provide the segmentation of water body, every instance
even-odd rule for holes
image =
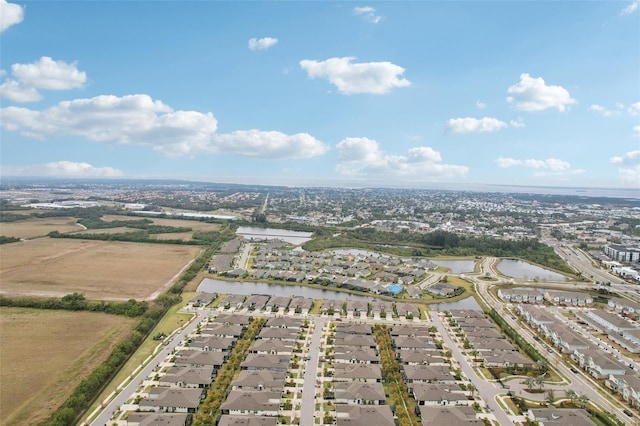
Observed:
[[[475,299],[474,297],[469,297],[455,302],[445,303],[431,304],[430,307],[432,311],[460,310],[474,310],[481,311],[482,309]]]
[[[279,229],[255,227],[241,226],[237,229],[236,234],[242,236],[247,239],[278,239],[297,245],[302,244],[311,239],[312,233],[310,232],[295,231]]]
[[[204,278],[196,291],[201,292],[248,295],[253,294],[263,294],[273,296],[281,296],[285,297],[300,296],[307,298],[337,300],[360,300],[365,301],[380,300],[372,297],[353,294],[331,290],[320,289],[303,286],[285,285],[260,282],[234,282]]]
[[[455,274],[464,273],[469,273],[474,272],[475,261],[471,260],[436,260],[430,259],[430,261],[437,265],[449,268],[450,272]]]
[[[520,260],[510,259],[502,259],[496,267],[498,271],[507,276],[516,278],[534,280],[532,279],[559,281],[566,281],[568,278],[563,275]]]

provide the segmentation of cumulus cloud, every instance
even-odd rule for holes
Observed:
[[[390,62],[353,63],[355,57],[344,57],[340,58],[331,58],[324,61],[308,60],[299,61],[301,68],[305,70],[310,78],[325,78],[338,89],[340,93],[348,95],[365,93],[374,94],[384,94],[397,87],[406,87],[410,85],[410,81],[402,77],[405,69]]]
[[[636,137],[640,137],[640,125],[637,125],[633,127],[633,136]]]
[[[286,135],[282,133],[256,130],[240,131],[224,135],[216,134],[217,121],[213,114],[194,111],[175,111],[167,105],[144,94],[119,97],[107,95],[61,102],[47,109],[40,111],[17,107],[0,108],[0,125],[8,131],[19,131],[25,136],[44,139],[48,136],[74,136],[100,142],[151,146],[155,150],[166,156],[173,157],[203,153],[230,153],[245,156],[272,158],[306,158],[323,154],[328,148],[321,142],[307,134]]]
[[[259,39],[255,38],[251,38],[248,42],[248,48],[251,50],[264,50],[268,49],[278,43],[278,39],[270,37],[265,37]]]
[[[11,68],[12,78],[8,78],[4,83],[0,85],[0,97],[8,99],[15,102],[30,102],[42,99],[39,90],[66,90],[80,88],[84,87],[87,77],[85,72],[78,70],[77,66],[77,62],[69,63],[62,61],[55,61],[51,57],[43,56],[38,61],[28,64],[13,64]]]
[[[213,142],[215,151],[224,152],[230,152],[239,155],[250,157],[289,159],[309,158],[321,155],[328,151],[328,147],[307,133],[300,133],[292,135],[288,135],[277,131],[262,131],[253,129],[247,130],[236,131],[226,134],[214,135]]]
[[[381,150],[377,141],[366,138],[351,137],[343,140],[336,145],[339,153],[338,163],[336,169],[341,175],[353,177],[389,179],[409,179],[415,181],[436,181],[467,176],[468,170],[466,166],[442,164],[441,154],[430,147],[416,147],[409,149],[406,155],[388,155]]]
[[[527,159],[523,160],[505,157],[501,157],[496,160],[496,164],[501,168],[522,167],[534,169],[536,170],[534,174],[535,177],[560,177],[580,174],[584,173],[584,169],[572,169],[570,163],[563,160],[553,158],[549,158],[544,160],[532,159]]]
[[[514,128],[520,128],[525,127],[525,125],[524,120],[520,117],[519,116],[517,120],[510,120],[509,125]]]
[[[637,10],[640,5],[640,0],[634,0],[628,5],[623,9],[621,10],[620,15],[624,16],[625,15],[629,15],[633,13]]]
[[[541,77],[535,78],[531,77],[527,72],[520,75],[520,81],[508,88],[509,97],[506,98],[508,102],[514,104],[517,109],[528,112],[545,110],[551,108],[555,108],[562,112],[566,110],[567,106],[574,104],[576,100],[572,98],[567,90],[560,86],[547,86]]]
[[[640,187],[640,150],[637,150],[628,152],[621,156],[611,157],[610,162],[618,167],[619,176],[623,184],[635,187]]]
[[[488,117],[484,117],[480,119],[469,117],[465,118],[448,119],[446,129],[447,132],[456,134],[473,133],[494,132],[509,126],[506,123],[495,118]]]
[[[2,166],[0,173],[5,176],[28,176],[51,177],[110,177],[119,177],[123,175],[122,171],[118,169],[110,167],[95,167],[88,163],[82,162],[58,161],[42,164],[35,164],[24,166]]]
[[[636,102],[628,106],[628,112],[633,116],[635,116],[640,115],[640,102]]]
[[[475,104],[478,109],[485,109],[487,106],[487,104],[482,102],[478,99]]]
[[[0,0],[0,32],[4,31],[10,27],[23,21],[24,17],[24,10],[22,6],[13,3],[9,3],[5,0]]]
[[[365,21],[375,24],[379,23],[381,21],[381,17],[375,14],[376,10],[375,8],[368,6],[362,7],[355,7],[352,12],[356,15],[362,16]]]

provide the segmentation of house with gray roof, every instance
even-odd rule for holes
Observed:
[[[337,346],[362,347],[376,349],[377,347],[377,343],[374,337],[371,335],[358,334],[354,335],[345,334],[341,333],[338,337],[338,335],[335,336],[334,345]]]
[[[342,382],[347,381],[351,382],[355,381],[364,382],[381,382],[382,378],[382,372],[379,364],[358,364],[336,363],[334,366],[334,382]]]
[[[183,365],[187,365],[195,367],[213,366],[214,370],[219,370],[226,360],[228,355],[228,352],[218,352],[194,350],[185,350],[179,351],[175,354],[175,362],[176,366]]]
[[[419,406],[421,420],[423,424],[443,425],[452,426],[484,425],[483,421],[477,418],[477,413],[472,407],[466,406],[457,406],[439,407],[424,405]]]
[[[376,364],[380,362],[380,357],[376,349],[362,347],[352,348],[348,346],[342,346],[340,347],[336,347],[334,351],[333,359],[335,363],[365,364]]]
[[[267,370],[284,372],[288,371],[291,356],[287,355],[259,354],[255,354],[249,353],[240,366],[241,370]]]
[[[590,418],[586,410],[576,409],[539,408],[541,409],[529,409],[527,413],[527,417],[532,420],[537,422],[541,426],[565,426],[569,425],[574,426],[590,426],[597,425]]]
[[[221,416],[219,421],[217,425],[220,426],[277,426],[277,417],[262,416],[250,415],[230,415],[226,414]]]
[[[178,388],[208,388],[211,384],[215,375],[214,367],[210,365],[209,366],[197,367],[185,366],[169,367],[165,374],[160,377],[158,381],[159,386],[162,386]]]
[[[400,363],[406,365],[445,365],[444,359],[441,355],[439,351],[432,352],[430,351],[425,351],[417,349],[402,349],[396,350],[396,354]]]
[[[205,307],[215,300],[217,297],[217,293],[199,293],[188,301],[186,306],[190,308],[196,308]]]
[[[384,405],[386,400],[385,392],[381,383],[377,382],[373,383],[361,382],[340,382],[335,384],[335,404],[341,404],[364,405]]]
[[[266,327],[261,329],[261,330],[256,338],[258,340],[265,339],[263,340],[272,339],[286,341],[296,341],[300,332],[298,329],[276,328]]]
[[[219,352],[228,352],[232,349],[235,344],[236,340],[235,338],[214,336],[206,336],[198,335],[193,338],[191,343],[189,343],[189,349],[193,350],[197,350]]]
[[[153,412],[149,413],[137,412],[131,412],[127,415],[126,424],[128,426],[186,426],[191,424],[191,414],[183,413],[157,413]]]
[[[442,406],[447,405],[467,405],[474,402],[467,397],[468,392],[463,390],[456,384],[430,383],[411,383],[409,387],[409,391],[414,397],[418,405]]]
[[[289,340],[269,339],[258,339],[253,342],[248,351],[249,353],[264,354],[273,354],[292,355],[293,351],[294,342]]]
[[[276,417],[280,408],[281,396],[281,392],[258,391],[232,390],[227,397],[225,401],[220,408],[222,414],[239,415],[271,416]]]
[[[395,426],[393,414],[389,406],[385,405],[358,405],[336,404],[336,426]]]
[[[251,321],[250,317],[246,315],[232,313],[230,314],[220,314],[214,318],[210,318],[209,321],[211,323],[223,324],[228,325],[234,325],[247,326]],[[239,295],[229,295],[232,296],[238,296],[241,304],[245,296]]]
[[[153,411],[179,413],[195,413],[199,405],[201,400],[204,396],[204,390],[196,388],[176,388],[154,387],[149,391],[148,397],[142,398],[138,405],[141,411]]]
[[[448,367],[441,366],[421,365],[404,365],[402,369],[403,377],[404,375],[406,383],[434,382],[447,383],[451,383],[455,382],[455,379]]]
[[[264,370],[241,370],[237,378],[232,382],[231,386],[233,390],[252,390],[263,391],[282,392],[287,374],[283,372]]]

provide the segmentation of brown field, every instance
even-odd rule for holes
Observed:
[[[42,238],[24,242],[3,245],[0,249],[2,260],[0,264],[0,293],[18,295],[60,296],[75,292],[83,293],[88,299],[126,300],[131,298],[146,299],[171,282],[186,265],[199,254],[202,248],[194,246],[189,246],[81,240]]]
[[[136,230],[132,228],[121,227],[117,227],[115,228],[93,229],[91,229],[83,230],[76,233],[81,234],[104,234],[125,233],[132,232],[136,231]]]
[[[0,235],[9,236],[26,239],[44,236],[53,231],[58,231],[62,233],[66,233],[84,229],[76,223],[76,219],[69,217],[54,217],[52,218],[34,218],[12,222],[6,222],[0,223]]]
[[[127,335],[137,322],[133,319],[100,313],[56,311],[2,307],[0,311],[0,329],[2,336],[0,347],[0,425],[13,425],[42,424],[64,402],[82,379],[107,358],[114,345]]]
[[[190,227],[194,231],[212,231],[219,230],[220,226],[219,224],[202,222],[191,220],[172,219],[148,217],[151,220],[157,225],[163,226],[184,227]],[[137,217],[113,215],[106,215],[101,218],[105,221],[126,220],[139,220],[145,217]]]
[[[188,241],[192,240],[192,232],[187,232],[183,233],[172,233],[154,234],[150,236],[151,238],[159,240],[177,240]]]

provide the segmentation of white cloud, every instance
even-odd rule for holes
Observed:
[[[77,66],[77,62],[69,63],[62,61],[56,61],[49,57],[43,56],[36,62],[29,64],[13,64],[11,68],[12,72],[12,78],[7,79],[0,87],[0,97],[9,99],[15,102],[31,102],[43,99],[38,89],[51,90],[66,90],[80,88],[84,87],[87,77],[85,72],[78,70]]]
[[[381,21],[381,17],[375,14],[376,10],[375,8],[368,6],[362,7],[356,7],[352,10],[355,15],[359,15],[363,17],[365,21],[376,24]]]
[[[308,134],[287,135],[279,132],[266,132],[257,130],[239,131],[224,135],[216,134],[217,121],[211,112],[203,113],[196,111],[175,111],[167,105],[143,94],[119,97],[107,95],[61,102],[47,109],[39,111],[16,107],[0,108],[0,125],[8,131],[20,131],[24,136],[43,139],[49,136],[73,136],[101,142],[151,146],[155,150],[166,156],[173,157],[203,153],[230,153],[244,156],[274,158],[307,158],[325,153],[328,147]]]
[[[509,125],[514,128],[520,128],[525,127],[525,125],[524,120],[520,117],[519,116],[517,120],[510,120]]]
[[[636,137],[640,137],[640,125],[637,125],[633,127],[633,136]]]
[[[248,46],[250,50],[264,50],[268,49],[278,43],[278,39],[270,37],[265,37],[259,39],[255,38],[251,38],[248,42]]]
[[[532,176],[541,178],[545,177],[560,178],[581,174],[586,171],[582,169],[572,169],[570,163],[563,160],[553,158],[549,158],[544,160],[532,159],[527,159],[523,160],[511,158],[500,157],[496,160],[496,164],[501,168],[523,167],[536,170]]]
[[[628,152],[621,156],[611,157],[610,162],[618,167],[619,175],[623,184],[635,187],[640,187],[640,150],[637,150]]]
[[[536,169],[546,169],[557,172],[570,170],[571,166],[570,163],[559,159],[551,158],[545,160],[529,159],[523,160],[501,157],[496,160],[497,165],[501,168],[507,168],[519,166]]]
[[[478,99],[475,104],[478,109],[485,109],[487,106],[487,104],[482,102]]]
[[[9,3],[5,0],[0,0],[0,32],[4,31],[13,25],[17,24],[23,21],[24,17],[24,10],[22,6],[13,3]]]
[[[606,117],[615,116],[613,115],[618,115],[622,112],[624,108],[624,104],[617,103],[616,106],[617,110],[611,110],[601,105],[597,104],[593,104],[589,106],[588,110],[592,112],[598,113]],[[629,107],[629,112],[633,114],[632,109],[633,105]]]
[[[442,164],[441,154],[429,147],[416,147],[409,149],[406,155],[389,155],[380,150],[378,142],[367,138],[347,138],[336,144],[339,155],[338,163],[335,169],[344,176],[358,177],[374,179],[407,179],[415,181],[436,181],[457,178],[466,176],[469,170],[466,166]]]
[[[507,97],[507,101],[514,104],[517,109],[524,111],[541,111],[550,108],[556,108],[561,112],[566,110],[567,106],[576,103],[576,100],[572,98],[567,90],[560,86],[547,86],[541,77],[533,78],[527,73],[520,74],[520,81],[516,84],[509,87],[508,92],[511,96]]]
[[[640,102],[636,102],[628,106],[628,112],[633,116],[635,116],[640,115]]]
[[[34,164],[26,166],[1,166],[0,174],[6,176],[28,176],[51,177],[119,177],[123,175],[122,171],[118,169],[110,167],[95,167],[90,164],[82,162],[60,161],[41,164]]]
[[[332,84],[336,86],[339,92],[346,95],[366,93],[373,94],[386,94],[393,88],[410,86],[410,81],[401,77],[406,69],[389,62],[353,63],[355,57],[344,57],[342,58],[331,58],[324,61],[308,60],[299,61],[301,68],[307,71],[309,78],[327,78]]]
[[[307,133],[300,133],[293,135],[289,135],[276,131],[262,131],[254,129],[237,131],[226,134],[214,135],[212,149],[216,152],[227,152],[248,157],[252,157],[286,159],[295,159],[316,157],[325,153],[328,151],[328,147],[324,144]]]
[[[469,117],[465,118],[448,119],[446,128],[447,132],[456,134],[473,133],[494,132],[509,126],[506,123],[495,118],[488,117],[484,117],[480,119]]]
[[[625,15],[629,15],[633,13],[637,10],[640,5],[640,0],[634,0],[628,5],[620,12],[620,15],[624,16]]]

